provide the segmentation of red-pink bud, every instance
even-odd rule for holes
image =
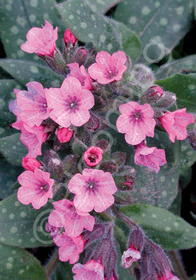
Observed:
[[[72,130],[68,130],[70,129],[68,128],[63,127],[65,128],[60,128],[57,133],[57,137],[60,142],[63,143],[69,142],[73,134],[73,131]]]
[[[151,97],[156,96],[161,97],[164,93],[163,89],[161,87],[157,86],[152,86],[154,87],[151,87],[152,92],[151,93]]]
[[[70,29],[66,29],[64,33],[64,40],[67,46],[70,41],[72,44],[72,45],[76,45],[75,44],[77,40],[77,39],[73,33],[72,33]]]
[[[97,165],[101,162],[103,153],[103,150],[99,147],[92,146],[88,148],[84,153],[84,160],[87,165],[92,167]]]
[[[34,173],[35,168],[40,168],[41,164],[41,163],[34,158],[29,156],[29,157],[27,156],[23,158],[22,161],[22,166],[27,170],[33,171]]]

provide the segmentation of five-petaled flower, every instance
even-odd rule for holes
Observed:
[[[83,212],[89,212],[93,210],[100,213],[104,211],[114,203],[114,199],[113,195],[117,190],[114,180],[111,173],[100,170],[94,169],[84,169],[82,174],[78,173],[74,175],[71,179],[68,184],[68,188],[71,192],[75,194],[74,200],[73,201],[75,206],[78,213]]]
[[[147,147],[145,144],[141,143],[136,148],[135,152],[134,161],[136,165],[143,165],[147,167],[152,170],[154,170],[157,174],[159,171],[161,166],[167,163],[164,149],[158,149],[155,147]]]
[[[37,168],[33,171],[35,172],[29,171],[25,171],[21,174],[19,175],[18,180],[18,181],[21,185],[22,186],[18,189],[17,196],[18,200],[23,204],[27,205],[31,203],[34,209],[39,209],[47,203],[48,199],[53,197],[53,192],[52,188],[54,184],[54,180],[50,178],[50,173],[46,172],[43,171]]]
[[[51,109],[50,116],[55,122],[63,127],[69,127],[71,124],[75,126],[81,126],[86,123],[90,119],[90,115],[89,111],[94,105],[94,96],[89,90],[82,88],[81,84],[77,78],[73,77],[67,77],[64,81],[60,88],[49,88],[46,95],[49,108]]]
[[[34,27],[29,30],[26,35],[27,41],[21,45],[21,49],[26,52],[29,53],[35,53],[40,56],[44,56],[45,55],[53,57],[54,51],[56,47],[56,41],[58,37],[58,32],[57,34],[58,28],[56,27],[53,31],[53,26],[47,21],[45,19],[45,24],[42,28]]]
[[[132,101],[125,104],[120,105],[119,108],[121,114],[118,118],[116,122],[116,126],[119,133],[125,133],[125,139],[128,144],[133,145],[137,145],[141,143],[146,137],[146,136],[153,137],[154,135],[154,130],[156,123],[154,119],[153,118],[154,112],[152,108],[149,104],[140,105],[136,102]]]
[[[98,83],[103,84],[107,84],[112,82],[121,80],[123,75],[127,68],[125,64],[127,60],[126,54],[122,51],[118,51],[112,54],[112,57],[108,52],[104,51],[100,51],[96,56],[95,61],[96,59],[96,63],[93,63],[88,69],[88,71],[90,75],[93,79],[97,80]]]
[[[177,140],[183,140],[187,138],[187,131],[186,127],[190,124],[194,123],[194,118],[192,114],[190,114],[186,113],[186,108],[182,108],[184,109],[180,109],[173,112],[169,112],[165,113],[163,117],[160,118],[161,123],[163,127],[167,132],[169,134],[169,138],[173,143],[175,142],[175,138],[177,138]]]

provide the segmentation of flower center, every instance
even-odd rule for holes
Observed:
[[[137,120],[141,119],[142,115],[140,112],[141,111],[135,111],[133,114],[134,119]]]
[[[98,157],[96,154],[90,154],[88,157],[89,161],[92,163],[96,162],[96,161]]]
[[[105,72],[105,76],[107,79],[111,79],[116,76],[116,70],[114,69],[107,69],[106,74]]]
[[[66,108],[67,106],[68,110],[75,111],[77,108],[78,110],[79,100],[76,98],[78,97],[73,96],[75,97],[70,97],[70,95],[66,101]]]
[[[40,188],[41,190],[47,192],[49,189],[49,185],[47,183],[40,186]]]
[[[95,185],[95,182],[91,181],[87,182],[87,188],[90,190],[94,189]]]

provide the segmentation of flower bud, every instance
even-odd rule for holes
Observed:
[[[103,150],[101,148],[93,146],[90,147],[85,151],[83,156],[84,158],[85,163],[89,166],[93,167],[99,164],[102,160]]]
[[[154,85],[156,86],[153,86],[147,89],[145,93],[143,95],[140,100],[141,100],[142,103],[155,103],[161,98],[164,93],[163,89],[161,87]]]
[[[101,169],[105,172],[112,172],[110,173],[116,172],[118,168],[117,163],[113,160],[109,160],[107,161],[103,161],[100,165],[100,169]]]
[[[64,33],[64,41],[66,45],[71,44],[74,46],[77,40],[77,39],[73,33],[72,33],[70,29],[66,29]]]
[[[60,142],[60,143],[64,143],[69,142],[73,135],[73,131],[68,128],[63,127],[63,128],[58,129],[57,133],[57,137]]]
[[[151,69],[148,67],[142,64],[135,64],[130,74],[130,76],[129,80],[134,83],[132,84],[138,85],[144,90],[148,88],[154,83],[155,79],[154,75]]]
[[[176,101],[176,96],[175,94],[171,92],[165,91],[163,95],[161,97],[156,103],[157,108],[158,107],[165,108],[171,107]]]
[[[52,150],[50,150],[45,152],[44,157],[47,169],[51,174],[51,176],[55,178],[56,179],[60,180],[63,176],[63,166],[62,162],[59,157],[57,153]]]
[[[33,171],[36,169],[34,168],[39,168],[41,167],[41,163],[34,158],[29,156],[27,156],[22,159],[22,164],[23,168],[25,168],[27,170]]]

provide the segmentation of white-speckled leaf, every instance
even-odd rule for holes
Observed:
[[[124,0],[119,3],[116,10],[114,18],[124,23],[132,29],[139,37],[141,41],[143,49],[142,54],[140,58],[140,62],[144,62],[146,64],[150,64],[159,61],[175,47],[183,36],[188,32],[193,18],[193,9],[192,0],[161,0],[157,1],[151,0],[140,0],[136,1],[132,0]]]
[[[59,14],[55,7],[55,0],[8,0],[0,0],[0,19],[1,33],[1,37],[6,53],[9,58],[35,59],[36,60],[38,59],[37,55],[28,54],[20,49],[21,44],[26,41],[26,34],[30,28],[34,27],[38,27],[40,28],[45,24],[45,20],[48,20],[54,27],[58,26],[59,30],[59,36],[63,37],[63,33],[65,29],[65,25],[61,19]]]
[[[196,72],[196,55],[191,55],[177,60],[175,60],[160,67],[158,69],[155,73],[156,78],[159,79],[164,79],[181,72],[185,74],[187,73]]]
[[[157,207],[149,205],[139,204],[134,204],[136,205],[122,207],[121,211],[141,226],[148,236],[150,238],[155,242],[161,245],[164,249],[168,250],[183,249],[191,248],[196,246],[196,228],[192,226],[185,221],[181,218],[164,209]]]
[[[14,194],[0,202],[0,230],[1,234],[0,239],[0,243],[7,245],[20,247],[25,248],[30,248],[44,246],[48,246],[53,244],[53,240],[50,235],[50,234],[45,231],[45,225],[48,219],[48,217],[53,208],[52,204],[50,203],[38,210],[34,209],[29,205],[24,205],[20,203],[17,199],[16,194]]]
[[[121,49],[125,51],[127,55],[129,55],[134,62],[140,53],[140,43],[137,37],[128,27],[123,24],[108,18],[100,14],[95,13],[87,4],[88,3],[78,0],[72,0],[61,4],[57,4],[57,8],[61,14],[64,19],[66,24],[76,36],[80,40],[84,42],[91,42],[95,47],[98,51],[104,50],[112,53]]]
[[[111,8],[121,1],[122,0],[97,0],[99,1],[91,0],[85,0],[86,2],[93,11],[97,13],[97,12],[103,14],[104,14]]]
[[[39,64],[35,62],[25,60],[5,59],[1,59],[0,62],[0,66],[5,70],[20,83],[24,86],[29,82],[31,81],[35,81],[39,82],[45,87],[58,87],[60,86],[62,82],[64,77],[58,75],[51,70],[48,66],[44,66]]]
[[[37,259],[31,254],[29,253],[25,250],[24,249],[7,246],[0,244],[0,279],[3,280],[28,280],[26,279],[33,280],[39,280],[37,279],[47,280],[47,278],[44,270]]]
[[[177,98],[177,105],[179,108],[187,108],[187,112],[195,112],[196,110],[196,96],[195,92],[196,88],[196,74],[191,74],[185,75],[181,74],[177,74],[173,76],[165,79],[156,81],[156,84],[160,85],[164,90],[168,91],[173,92],[176,94]]]

